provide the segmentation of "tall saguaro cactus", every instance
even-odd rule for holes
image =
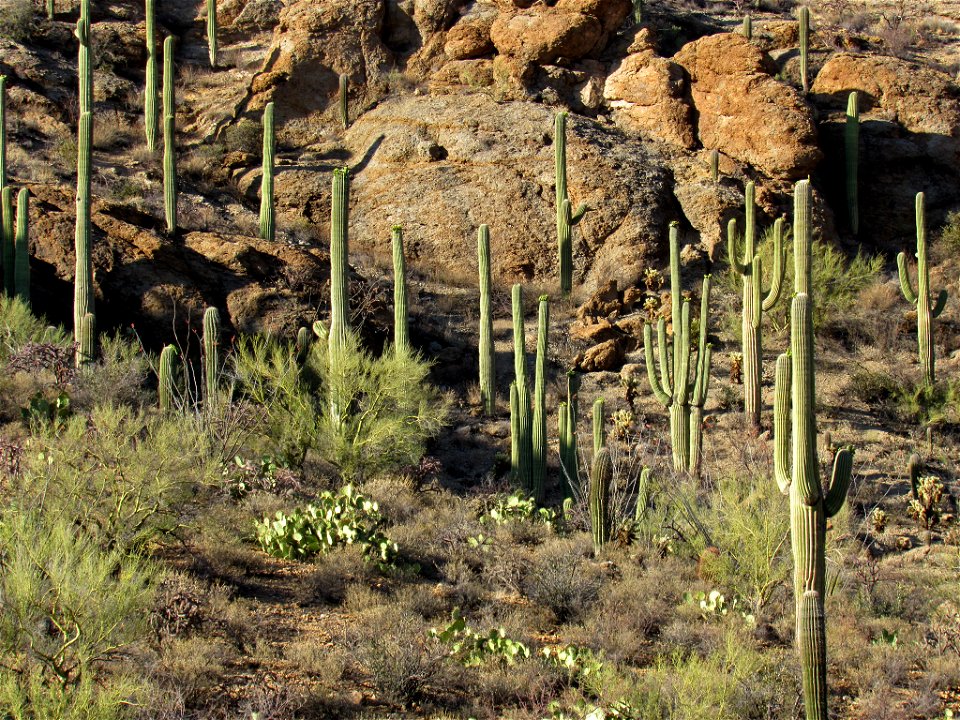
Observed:
[[[153,154],[156,150],[158,122],[157,121],[157,95],[158,91],[155,24],[155,6],[156,0],[145,0],[145,31],[146,63],[144,97],[144,120],[145,136],[148,149]]]
[[[805,5],[800,7],[798,11],[799,29],[799,42],[800,64],[801,83],[804,94],[808,93],[809,89],[808,70],[809,28],[809,8]]]
[[[275,136],[274,125],[274,103],[270,102],[265,106],[262,122],[262,164],[260,221],[260,235],[262,239],[271,241],[275,240],[274,197]]]
[[[15,215],[13,197],[13,186],[7,185],[0,189],[0,241],[2,245],[0,252],[2,259],[3,283],[5,296],[12,297],[15,293]]]
[[[175,39],[171,36],[167,36],[164,41],[163,90],[163,134],[164,140],[163,173],[165,216],[168,234],[175,235],[177,228],[177,182],[176,173],[175,120],[174,57]]]
[[[489,229],[487,225],[481,225],[478,231],[478,257],[480,300],[479,354],[479,385],[483,409],[486,414],[493,415],[496,410],[495,371],[495,350],[493,342],[493,328],[491,302],[491,273]]]
[[[204,401],[207,408],[214,406],[218,402],[219,392],[220,368],[219,352],[220,344],[220,330],[221,326],[219,310],[215,307],[208,307],[204,313],[203,324],[203,349],[205,394]]]
[[[578,396],[580,384],[579,375],[573,370],[569,370],[567,374],[567,401],[560,404],[558,417],[559,441],[561,472],[565,496],[572,497],[572,485],[578,482],[579,474],[579,463],[577,433],[578,419]]]
[[[945,306],[948,295],[946,289],[941,289],[932,308],[930,292],[925,213],[925,194],[921,192],[916,194],[915,205],[917,236],[917,289],[913,290],[907,265],[905,252],[898,253],[898,265],[900,285],[905,299],[916,306],[917,312],[919,359],[926,386],[933,386],[935,379],[935,351],[931,330],[932,320],[941,314]]]
[[[859,233],[858,193],[859,143],[860,123],[858,97],[858,91],[853,91],[849,94],[846,114],[845,135],[846,185],[848,220],[851,232],[855,236]]]
[[[605,448],[601,448],[594,457],[591,473],[589,492],[589,506],[591,521],[591,527],[595,554],[599,554],[603,546],[609,542],[611,532],[610,487],[612,480],[613,469],[609,451]]]
[[[207,10],[207,20],[206,24],[208,47],[208,54],[211,67],[216,68],[218,56],[218,38],[217,11],[216,0],[207,0],[206,6]]]
[[[531,454],[532,458],[531,487],[532,494],[538,503],[543,499],[547,468],[546,389],[547,356],[549,339],[549,298],[545,294],[539,297],[538,314],[538,330],[535,368],[534,399],[531,438]]]
[[[582,204],[573,212],[567,193],[566,134],[567,112],[561,112],[556,115],[554,141],[555,150],[557,231],[558,241],[560,285],[561,292],[564,296],[569,295],[572,290],[573,257],[572,246],[572,228],[582,220],[588,209],[587,204]]]
[[[522,286],[516,283],[512,289],[512,308],[514,332],[514,353],[515,385],[516,403],[517,422],[516,445],[517,464],[515,477],[521,486],[529,492],[533,489],[532,470],[533,466],[532,447],[531,403],[526,368],[525,335],[523,312]],[[515,401],[511,396],[511,410]]]
[[[80,0],[80,16],[75,29],[75,34],[79,41],[78,62],[78,81],[79,113],[92,112],[93,96],[93,77],[91,61],[91,37],[90,0]]]
[[[81,320],[77,348],[76,367],[82,367],[90,364],[94,361],[96,354],[96,321],[94,313],[86,313]]]
[[[393,226],[391,240],[394,277],[394,350],[398,355],[409,353],[410,349],[408,324],[406,275],[402,228],[399,226]]]
[[[80,117],[78,133],[77,188],[76,199],[75,254],[76,259],[74,285],[74,341],[79,345],[81,341],[81,324],[85,315],[94,312],[93,272],[91,254],[91,202],[90,198],[91,182],[91,161],[92,129],[91,112],[85,112]]]
[[[6,136],[6,76],[0,73],[0,189],[6,186],[7,182]]]
[[[745,189],[745,224],[742,260],[738,259],[736,220],[732,218],[728,225],[728,260],[732,269],[742,276],[743,295],[742,318],[742,346],[745,414],[747,420],[754,428],[759,427],[761,416],[762,334],[762,315],[779,301],[785,270],[783,242],[783,219],[776,219],[773,229],[773,254],[774,260],[769,292],[762,291],[763,271],[761,259],[756,249],[755,196],[754,183],[748,182]]]
[[[18,194],[17,203],[17,218],[15,238],[14,285],[16,297],[26,304],[30,305],[30,278],[28,229],[29,225],[29,190],[22,187]]]
[[[796,638],[800,655],[806,718],[810,720],[827,720],[826,633],[824,610],[825,586],[825,545],[826,523],[844,504],[851,479],[852,451],[848,448],[841,449],[835,457],[831,482],[826,488],[821,481],[817,453],[815,405],[815,372],[811,277],[811,229],[809,219],[810,188],[807,179],[796,183],[794,202],[795,293],[791,308],[791,349],[777,359],[774,435],[775,443],[775,476],[781,491],[790,497],[791,535],[794,565],[794,585],[796,601]]]
[[[656,397],[664,407],[670,409],[670,422],[674,469],[696,474],[699,470],[702,429],[702,413],[708,390],[711,348],[706,342],[709,316],[710,275],[704,277],[701,291],[700,326],[697,360],[691,377],[691,333],[690,300],[681,298],[682,289],[680,273],[679,227],[675,221],[670,224],[670,265],[673,339],[672,346],[668,346],[665,319],[661,317],[657,326],[659,354],[660,376],[658,380],[653,351],[652,328],[648,323],[644,328],[644,339],[646,366],[649,383]]]
[[[349,243],[348,236],[349,214],[349,170],[345,168],[336,168],[333,172],[332,188],[330,256],[331,260],[331,315],[329,335],[329,346],[331,361],[336,363],[336,356],[345,344],[349,330]]]

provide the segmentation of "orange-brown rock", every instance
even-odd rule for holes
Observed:
[[[800,178],[810,173],[823,155],[817,145],[817,134],[810,110],[797,91],[773,78],[770,74],[775,68],[767,55],[755,47],[740,34],[723,33],[705,37],[685,45],[674,57],[674,61],[685,68],[690,77],[692,98],[698,119],[697,130],[700,142],[707,148],[716,149],[737,160],[751,165],[770,177],[786,179]]]
[[[577,368],[583,372],[616,371],[623,365],[625,358],[625,348],[622,342],[612,339],[592,347],[575,358],[574,363]]]
[[[469,13],[456,22],[446,33],[444,49],[445,55],[452,60],[458,60],[478,58],[493,53],[494,47],[490,34],[496,15],[495,11],[479,9],[475,12]]]
[[[569,335],[572,340],[581,341],[592,343],[597,343],[616,338],[618,335],[616,328],[607,320],[602,318],[595,322],[577,321],[571,324],[569,328]]]
[[[552,64],[562,57],[574,59],[583,57],[592,51],[603,35],[601,23],[595,17],[577,12],[566,12],[550,7],[539,7],[511,15],[502,13],[493,23],[491,29],[491,39],[499,53],[530,62],[542,64]]]

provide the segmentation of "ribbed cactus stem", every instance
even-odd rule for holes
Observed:
[[[30,305],[30,276],[29,253],[29,190],[22,187],[17,196],[17,217],[15,239],[15,258],[14,262],[15,268],[14,278],[15,295],[26,305]]]
[[[514,357],[514,376],[518,384],[526,377],[525,328],[524,327],[523,298],[522,285],[518,283],[512,286],[511,298],[513,327]]]
[[[262,167],[260,217],[260,237],[265,240],[271,241],[275,240],[274,195],[275,140],[274,119],[274,102],[269,102],[264,109],[262,124]]]
[[[6,76],[0,73],[0,190],[7,185],[7,163],[6,122]]]
[[[344,345],[349,331],[349,268],[348,264],[349,252],[348,237],[349,215],[349,170],[345,168],[338,168],[333,171],[331,214],[331,234],[330,247],[331,269],[330,281],[331,285],[331,312],[329,349],[332,361]]]
[[[410,352],[408,322],[406,276],[402,228],[398,226],[393,226],[391,240],[394,277],[394,349],[397,354],[406,354]]]
[[[711,178],[715,183],[719,181],[719,151],[715,149],[710,151],[710,170]]]
[[[13,198],[13,186],[7,185],[0,189],[0,226],[2,230],[0,237],[2,244],[0,248],[0,256],[2,256],[3,284],[6,297],[13,297],[15,290],[15,214]]]
[[[298,365],[302,367],[305,363],[309,354],[312,344],[312,337],[311,330],[305,326],[299,328],[296,338],[295,345],[295,356]]]
[[[517,431],[519,448],[518,463],[518,485],[531,495],[534,491],[532,474],[533,466],[532,441],[532,417],[530,392],[526,377],[524,375],[517,384],[518,416],[518,427]]]
[[[592,534],[595,554],[599,554],[603,546],[609,541],[611,533],[610,493],[613,469],[609,451],[605,448],[601,448],[594,458],[591,473],[589,493],[589,504]]]
[[[349,108],[349,76],[346,74],[340,74],[339,79],[339,106],[342,126],[345,130],[350,126]]]
[[[91,112],[81,114],[78,131],[77,188],[76,201],[75,250],[76,263],[75,267],[74,324],[75,342],[80,343],[80,328],[82,319],[86,314],[95,312],[94,307],[93,275],[91,253],[91,212],[90,208],[92,127]]]
[[[752,23],[751,16],[748,14],[744,16],[742,23],[742,33],[744,37],[748,40],[752,40]]]
[[[146,63],[144,98],[144,116],[145,136],[148,149],[152,153],[156,152],[158,127],[157,114],[158,87],[157,70],[155,17],[155,6],[156,0],[145,0],[145,42],[147,58]]]
[[[54,19],[55,11],[55,0],[46,0],[46,6],[47,18],[52,21]]]
[[[567,372],[567,401],[562,406],[561,420],[560,457],[565,496],[571,496],[571,489],[579,480],[579,463],[577,433],[578,421],[578,395],[580,383],[579,375],[573,370]]]
[[[908,473],[912,497],[918,500],[918,488],[920,475],[922,468],[922,460],[918,454],[914,453],[910,455],[908,462]]]
[[[519,397],[517,384],[514,380],[510,385],[509,392],[510,418],[511,456],[511,476],[514,482],[519,484],[521,479],[520,470],[521,441],[520,432],[520,414]]]
[[[593,404],[592,424],[593,436],[593,448],[595,456],[606,443],[604,408],[605,403],[603,397],[597,397]]]
[[[651,472],[650,468],[644,467],[641,472],[637,482],[637,495],[634,516],[634,522],[639,525],[645,520],[646,513],[649,506],[649,501],[651,490],[650,476]]]
[[[207,0],[207,24],[206,28],[207,32],[208,50],[209,59],[211,67],[216,68],[218,56],[218,38],[217,11],[216,0]]]
[[[161,352],[159,362],[158,392],[159,404],[161,411],[165,412],[169,412],[174,409],[175,401],[175,376],[174,371],[176,352],[176,348],[171,345],[166,345]]]
[[[90,0],[80,0],[80,16],[75,29],[75,34],[79,41],[78,62],[78,81],[79,113],[93,112],[93,77],[91,61],[91,33],[90,10]]]
[[[801,6],[798,11],[799,27],[799,42],[800,64],[801,83],[804,94],[809,91],[808,70],[809,29],[809,8],[806,6]]]
[[[849,95],[846,115],[845,136],[846,181],[848,222],[852,234],[856,236],[859,231],[858,188],[859,146],[860,119],[859,115],[858,92],[853,90]]]
[[[94,313],[86,313],[81,320],[76,360],[77,367],[84,367],[94,362],[96,355],[96,321]]]
[[[203,338],[205,401],[208,407],[216,405],[219,397],[220,365],[219,349],[220,345],[220,315],[217,307],[208,307],[204,313],[203,326]]]
[[[555,153],[555,181],[560,287],[561,293],[566,297],[572,290],[573,259],[572,244],[572,227],[578,224],[588,210],[584,203],[574,211],[568,197],[567,190],[566,141],[566,111],[556,114],[554,139]]]
[[[532,460],[531,479],[531,492],[537,502],[541,502],[543,498],[547,471],[547,431],[546,388],[547,358],[549,339],[549,298],[544,295],[539,298],[538,313],[538,327],[535,372],[533,414],[531,436],[531,456]]]
[[[176,40],[171,36],[167,36],[164,41],[163,86],[163,137],[164,141],[163,164],[164,204],[167,230],[170,235],[175,235],[177,230],[177,188],[176,165],[175,130],[174,48]]]
[[[481,397],[481,403],[486,414],[493,415],[496,411],[495,372],[495,350],[493,342],[493,327],[491,303],[491,273],[489,229],[487,225],[481,225],[478,232],[478,257],[480,300],[479,354],[479,385]]]
[[[940,316],[945,306],[948,295],[945,288],[940,291],[933,305],[931,305],[925,214],[925,197],[923,192],[916,194],[915,208],[917,235],[917,289],[913,289],[910,279],[906,259],[906,254],[902,252],[898,254],[898,266],[901,289],[906,299],[916,306],[917,316],[919,360],[925,384],[932,387],[935,381],[935,349],[932,337],[932,320]]]

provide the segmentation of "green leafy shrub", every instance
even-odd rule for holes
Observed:
[[[262,521],[256,521],[257,538],[264,551],[276,557],[288,559],[305,559],[338,546],[357,544],[363,549],[368,559],[387,565],[395,564],[399,548],[382,533],[383,522],[377,503],[367,499],[351,485],[347,485],[335,494],[328,491],[321,493],[316,502],[288,514],[278,511],[274,519],[266,518]]]
[[[263,134],[261,122],[247,118],[243,118],[236,123],[228,127],[225,134],[225,143],[227,152],[240,152],[247,153],[256,157],[260,157],[262,150],[262,138]]]
[[[534,499],[522,490],[517,490],[507,495],[499,494],[492,497],[487,507],[478,519],[481,524],[502,525],[512,522],[522,521],[536,522],[551,527],[555,525],[558,519],[556,511],[550,508],[538,507]]]
[[[34,12],[31,0],[0,0],[0,37],[4,37],[17,42],[23,42],[29,38],[33,29],[33,16]]]
[[[520,660],[530,658],[530,648],[523,643],[509,638],[503,628],[492,629],[485,635],[469,628],[458,609],[454,609],[450,623],[445,628],[434,628],[430,630],[429,636],[450,647],[450,655],[466,667],[478,666],[489,660],[496,660],[507,665],[514,665]]]
[[[6,362],[14,355],[19,352],[29,343],[47,343],[65,348],[71,348],[71,343],[60,329],[48,325],[45,320],[34,315],[28,306],[19,299],[2,296],[0,300],[0,362]]]

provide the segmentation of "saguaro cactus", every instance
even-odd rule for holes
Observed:
[[[582,220],[588,209],[587,204],[582,204],[573,212],[567,193],[566,154],[566,111],[556,114],[554,144],[555,150],[556,190],[556,202],[560,284],[561,293],[566,297],[572,290],[572,271],[573,267],[572,238],[572,228]]]
[[[6,111],[6,76],[0,73],[0,189],[6,186],[7,182],[6,138],[6,123],[5,119]]]
[[[405,354],[410,352],[408,325],[406,277],[402,228],[398,226],[393,226],[391,239],[394,276],[394,349],[397,354]]]
[[[715,149],[710,152],[710,166],[711,178],[715,183],[719,181],[719,151]]]
[[[219,352],[220,344],[220,315],[217,307],[208,307],[204,313],[203,326],[203,345],[204,365],[205,403],[208,408],[216,404],[218,400],[219,392],[220,366]]]
[[[78,81],[79,113],[92,112],[93,96],[93,76],[91,62],[91,34],[90,11],[90,0],[80,0],[80,16],[75,29],[75,34],[79,41],[78,62]]]
[[[538,328],[535,370],[534,399],[531,438],[532,469],[531,474],[531,492],[538,503],[543,499],[547,467],[546,392],[546,371],[549,334],[549,298],[545,294],[539,297],[538,316]]]
[[[604,424],[605,420],[604,415],[604,399],[598,396],[593,403],[593,412],[592,421],[594,454],[596,455],[606,444],[606,436]]]
[[[811,229],[809,221],[810,188],[807,179],[795,185],[794,210],[795,293],[791,309],[791,349],[777,359],[774,435],[776,480],[782,492],[790,497],[791,526],[796,604],[796,633],[801,662],[806,720],[827,720],[826,650],[824,606],[826,521],[840,510],[845,501],[851,477],[852,451],[848,448],[840,449],[835,457],[831,482],[826,488],[821,482],[817,454],[815,404],[815,370],[811,288]]]
[[[800,64],[801,83],[804,94],[809,91],[808,76],[809,23],[809,8],[805,5],[800,7],[798,11],[799,29],[799,42]]]
[[[609,451],[605,448],[601,448],[594,458],[592,465],[589,492],[589,505],[591,521],[591,527],[595,554],[599,554],[603,546],[609,541],[611,533],[610,492],[613,470]]]
[[[262,164],[260,221],[260,235],[262,239],[271,241],[275,240],[274,193],[275,141],[274,120],[274,103],[270,102],[265,106],[262,122]]]
[[[29,220],[29,190],[22,187],[18,194],[17,203],[17,220],[15,238],[15,266],[14,279],[15,295],[26,304],[30,305],[30,277],[29,254],[29,238],[28,234]]]
[[[744,37],[748,40],[752,40],[752,23],[751,16],[748,14],[744,16],[742,23],[742,33]]]
[[[917,238],[917,287],[916,292],[912,286],[907,265],[905,252],[898,253],[898,265],[900,285],[905,299],[916,306],[917,312],[919,358],[925,384],[931,387],[935,381],[935,351],[931,330],[932,320],[941,314],[945,306],[948,295],[946,289],[941,289],[932,308],[930,292],[925,215],[924,206],[925,202],[924,193],[917,193],[915,203]]]
[[[176,348],[171,345],[166,345],[161,352],[159,361],[158,394],[160,409],[164,412],[170,412],[174,407],[175,380],[174,369],[176,353]]]
[[[572,485],[578,482],[579,470],[579,464],[577,440],[579,376],[573,369],[567,372],[567,401],[560,404],[559,415],[558,419],[561,472],[565,496],[570,497],[572,493]]]
[[[82,367],[91,364],[95,360],[96,354],[96,321],[94,313],[86,313],[81,320],[76,362],[77,367]]]
[[[339,79],[339,103],[341,122],[344,129],[348,128],[350,123],[349,112],[349,76],[346,74],[340,74]]]
[[[518,449],[517,480],[526,491],[532,491],[532,449],[531,404],[526,369],[525,334],[523,314],[523,305],[522,286],[516,283],[512,289],[512,307],[514,331],[514,355],[516,396],[518,421],[517,428],[517,445]]]
[[[479,385],[481,397],[481,403],[486,414],[493,415],[496,410],[495,379],[495,351],[493,341],[493,329],[491,305],[491,274],[489,229],[487,225],[481,225],[478,231],[478,257],[480,300],[479,354]]]
[[[81,343],[81,322],[86,314],[95,312],[94,307],[93,275],[91,255],[91,239],[90,206],[92,130],[91,113],[87,112],[81,115],[78,130],[77,189],[76,200],[75,245],[75,263],[74,323],[75,343]]]
[[[211,67],[215,68],[217,65],[218,49],[217,28],[217,13],[216,0],[207,0],[207,28],[208,54]]]
[[[145,42],[147,59],[146,64],[144,96],[144,118],[145,136],[148,149],[152,153],[156,152],[157,132],[158,125],[157,118],[157,94],[158,90],[155,25],[155,0],[145,0]]]
[[[177,193],[175,133],[174,51],[175,39],[171,36],[166,36],[164,43],[163,94],[163,117],[164,142],[163,173],[165,214],[168,234],[175,235],[177,228]]]
[[[691,335],[690,300],[681,298],[679,235],[678,223],[672,222],[670,228],[670,262],[673,340],[672,347],[668,347],[665,320],[661,316],[657,327],[659,352],[660,376],[658,381],[654,359],[652,329],[648,323],[644,328],[644,340],[647,375],[652,389],[659,402],[670,409],[670,422],[674,467],[677,471],[698,472],[700,459],[700,440],[702,433],[702,411],[708,390],[711,347],[706,342],[709,317],[710,275],[704,277],[701,293],[700,328],[697,361],[691,378]]]
[[[846,115],[845,136],[846,182],[848,220],[852,235],[857,235],[859,230],[858,191],[859,141],[860,119],[859,120],[858,91],[852,91],[849,95]]]
[[[349,170],[345,168],[338,168],[333,170],[331,213],[331,235],[330,246],[331,268],[331,315],[329,335],[329,347],[332,362],[345,343],[349,329],[349,268],[348,264],[349,252],[348,230],[349,220]]]
[[[0,237],[2,244],[0,248],[0,256],[2,256],[3,283],[6,296],[12,297],[15,291],[15,215],[13,199],[13,187],[7,184],[0,191],[0,226],[2,230]]]
[[[761,258],[756,250],[755,193],[754,182],[748,182],[745,189],[745,224],[742,260],[738,259],[736,219],[731,219],[728,225],[728,261],[732,269],[742,276],[743,295],[742,318],[742,360],[745,414],[747,420],[754,428],[759,427],[761,416],[762,334],[762,315],[779,301],[785,270],[783,240],[783,219],[777,219],[773,227],[773,255],[774,259],[769,291],[765,294],[762,289],[763,273]]]

